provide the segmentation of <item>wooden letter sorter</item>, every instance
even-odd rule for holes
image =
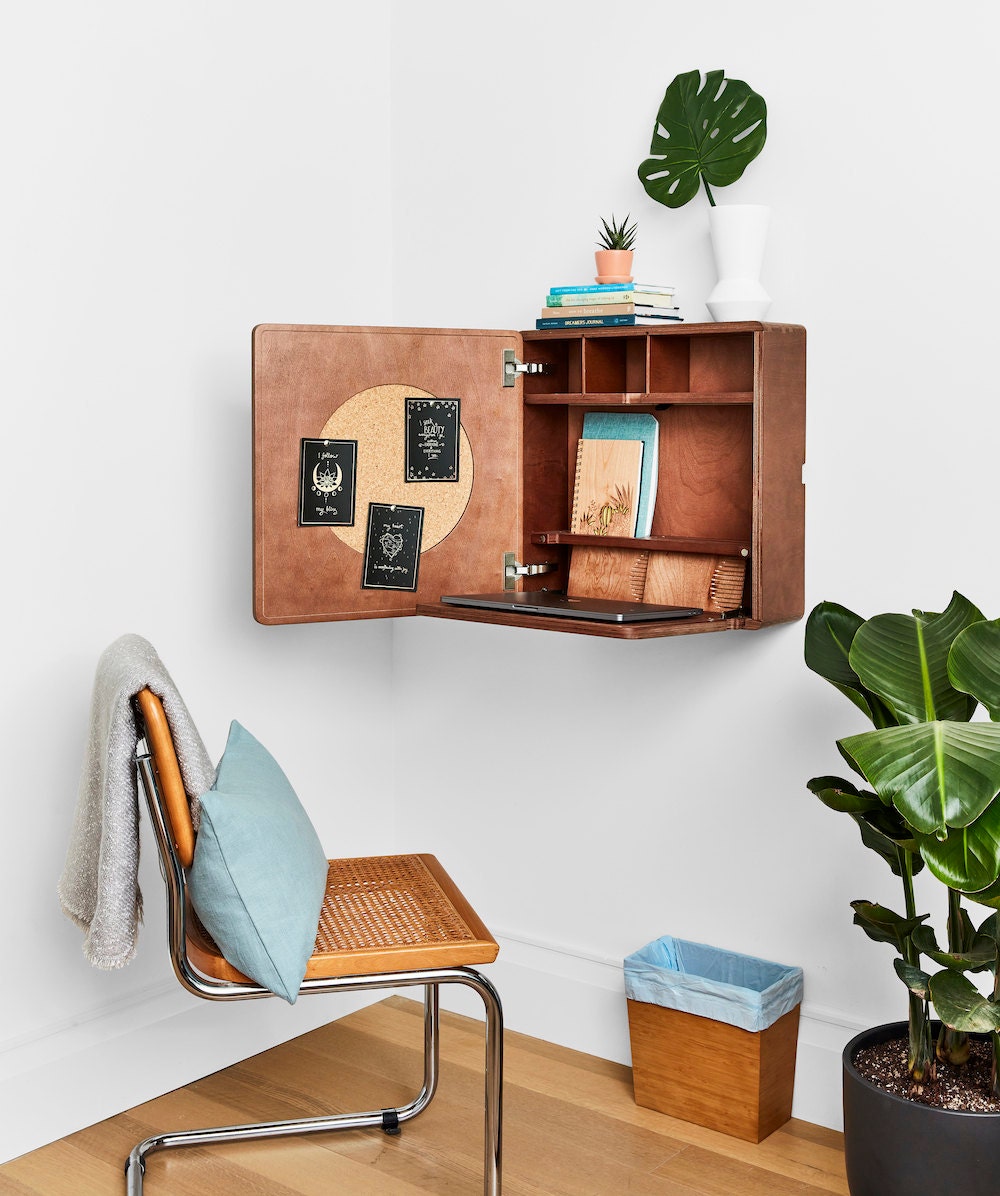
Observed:
[[[625,638],[639,638],[758,627],[800,618],[803,612],[805,331],[801,326],[749,322],[530,332],[279,325],[259,325],[253,332],[254,616],[262,624],[423,615]],[[651,411],[660,424],[658,490],[650,538],[616,539],[568,534],[577,446],[586,410]],[[704,608],[704,616],[629,626],[444,606],[439,596],[516,588],[556,590],[593,585],[598,595],[612,595],[620,578],[645,579],[644,600]],[[416,592],[361,588],[368,503],[422,506],[425,516]],[[300,446],[307,437],[357,441],[355,518],[352,526],[300,526]],[[407,398],[461,399],[460,475],[455,483],[405,480],[403,411]],[[589,566],[570,578],[571,553],[582,546]]]

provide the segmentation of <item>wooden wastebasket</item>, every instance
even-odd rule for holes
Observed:
[[[799,1012],[798,1005],[762,1032],[752,1032],[707,1018],[643,1002],[627,1000],[636,1104],[753,1142],[760,1142],[791,1117]]]
[[[801,987],[801,970],[785,969],[799,988],[785,994],[784,1004],[794,999],[794,1005],[761,1030],[751,1030],[711,1017],[629,996],[627,1000],[635,1098],[639,1105],[752,1142],[760,1142],[791,1118]],[[680,989],[670,995],[684,1005],[683,976]],[[679,944],[709,952],[714,951],[699,944]],[[705,993],[697,992],[696,1004],[706,1004]],[[718,952],[719,956],[740,959],[729,952]],[[781,965],[762,965],[780,969]]]

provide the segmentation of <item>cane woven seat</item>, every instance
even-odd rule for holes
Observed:
[[[499,947],[433,855],[413,854],[329,860],[327,886],[313,954],[307,966],[306,979],[403,971],[418,968],[465,966],[494,962]],[[187,932],[189,957],[199,972],[216,979],[241,982],[248,979],[225,959],[188,904]]]

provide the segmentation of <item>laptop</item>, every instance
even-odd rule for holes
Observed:
[[[581,597],[570,597],[560,592],[537,591],[533,592],[510,592],[441,596],[441,602],[449,605],[572,618],[615,623],[630,623],[692,617],[704,613],[700,608],[696,608]]]

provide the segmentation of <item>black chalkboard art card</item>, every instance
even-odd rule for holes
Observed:
[[[405,443],[405,482],[458,482],[459,476],[460,400],[456,398],[438,399],[406,398]]]
[[[355,517],[357,441],[352,440],[301,439],[299,526],[353,526]]]
[[[370,503],[369,507],[362,588],[416,591],[417,587],[424,507]]]

